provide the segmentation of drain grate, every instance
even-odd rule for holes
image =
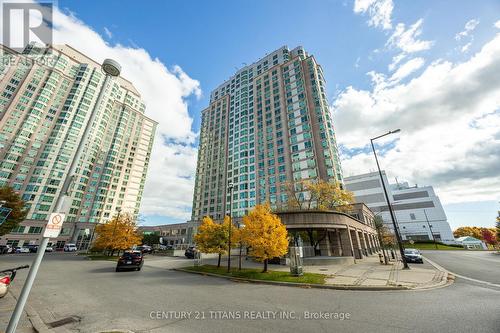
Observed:
[[[322,268],[320,269],[318,270],[320,271],[328,271],[328,269]]]
[[[69,324],[79,322],[81,321],[81,317],[77,316],[69,316],[71,317],[66,317],[59,320],[57,320],[47,324],[49,327],[54,328],[63,326]]]

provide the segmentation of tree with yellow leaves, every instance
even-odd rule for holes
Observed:
[[[142,235],[137,230],[137,226],[133,216],[127,213],[122,213],[112,218],[111,220],[104,224],[100,224],[95,227],[95,232],[97,237],[93,247],[98,250],[107,250],[109,255],[113,255],[115,251],[121,251],[129,249],[133,246],[141,243]]]
[[[227,215],[222,224],[216,223],[210,217],[206,216],[199,227],[194,239],[199,250],[204,253],[218,253],[218,263],[217,267],[220,267],[221,260],[221,256],[227,253],[229,236],[229,218]]]
[[[244,228],[240,229],[241,239],[246,245],[250,247],[250,253],[256,260],[264,263],[264,267],[263,272],[267,272],[268,264],[268,260],[272,258],[281,256],[287,253],[288,249],[288,237],[286,227],[282,223],[279,217],[273,213],[268,205],[258,205],[243,218]]]
[[[340,184],[336,182],[326,181],[320,179],[316,181],[302,180],[287,185],[288,203],[288,209],[292,209],[309,210],[313,209],[324,210],[333,210],[343,212],[348,212],[351,208],[350,203],[351,205],[354,201],[353,193],[342,188]]]

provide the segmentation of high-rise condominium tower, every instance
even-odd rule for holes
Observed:
[[[232,214],[237,217],[243,216],[247,210],[259,203],[269,202],[273,208],[282,207],[288,203],[286,185],[297,180],[316,179],[342,181],[342,174],[331,116],[326,96],[325,82],[322,69],[313,56],[308,54],[301,46],[290,51],[287,47],[282,47],[253,64],[244,67],[212,92],[209,107],[202,111],[202,122],[196,179],[191,220],[198,221],[207,215],[220,220],[229,210],[229,203],[232,201]],[[232,200],[229,195],[228,183],[234,184]]]
[[[54,211],[67,212],[61,236],[56,240],[58,246],[71,241],[83,248],[87,245],[95,223],[105,222],[119,211],[138,215],[156,124],[144,114],[145,106],[138,92],[131,83],[120,76],[120,64],[108,59],[101,65],[67,45],[42,48],[30,45],[20,54],[5,47],[0,47],[1,56],[0,71],[0,185],[9,185],[21,193],[29,209],[27,220],[0,241],[18,245],[29,242],[40,243],[42,230],[50,213]],[[61,197],[70,198],[61,205]]]

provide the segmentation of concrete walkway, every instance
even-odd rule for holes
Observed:
[[[6,329],[13,311],[16,305],[16,300],[9,291],[3,298],[0,298],[0,332],[5,332]],[[32,324],[28,318],[25,311],[24,312],[17,327],[16,332],[23,333],[34,333],[35,331],[33,328]]]
[[[448,280],[448,274],[433,267],[425,268],[414,265],[408,270],[403,270],[402,262],[396,262],[392,261],[387,265],[380,264],[379,259],[377,255],[372,255],[361,260],[357,259],[355,264],[345,265],[328,265],[304,266],[304,272],[313,273],[327,274],[326,285],[343,286],[384,287],[396,286],[403,287],[410,289],[426,289],[441,286],[446,284]],[[264,264],[248,260],[242,259],[242,268],[262,268]],[[268,269],[276,271],[289,271],[289,267],[284,265],[270,265]],[[218,260],[211,258],[202,260],[202,264],[216,265]],[[233,256],[231,260],[232,267],[238,267],[238,256]],[[221,262],[223,266],[227,265],[227,261],[224,257]]]

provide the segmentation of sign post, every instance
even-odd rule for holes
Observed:
[[[29,272],[14,310],[12,314],[7,328],[6,333],[15,333],[17,326],[25,305],[37,273],[39,267],[44,255],[49,239],[52,238],[58,237],[61,230],[65,215],[62,213],[52,213],[50,216],[44,232],[42,241],[39,247],[33,263],[30,268]]]

